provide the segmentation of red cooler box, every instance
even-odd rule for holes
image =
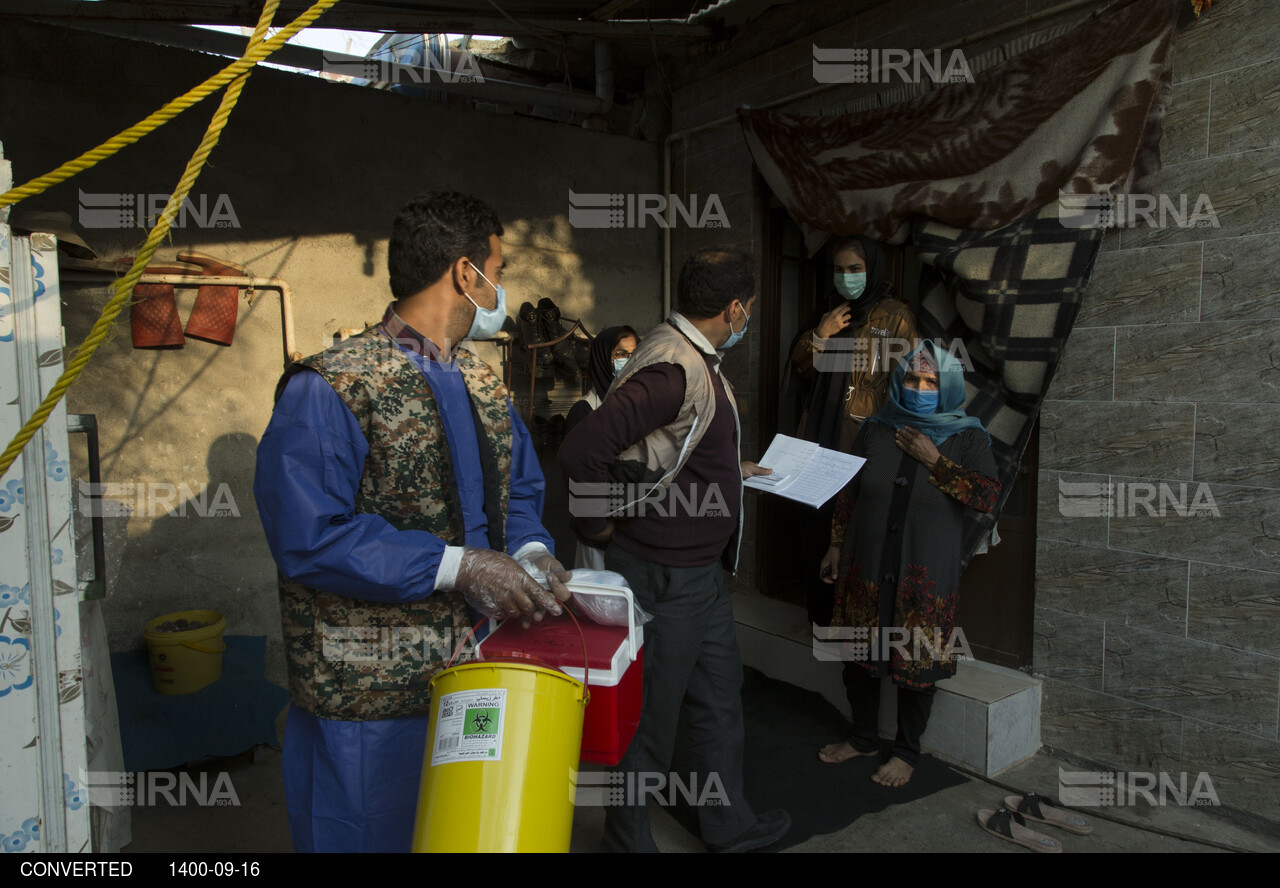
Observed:
[[[582,628],[582,638],[569,615],[554,618],[548,617],[526,629],[516,620],[505,621],[476,648],[480,660],[504,657],[531,658],[558,668],[579,681],[583,680],[583,638],[586,644],[589,668],[590,701],[585,713],[581,754],[581,760],[615,766],[624,754],[637,728],[641,709],[643,627],[635,626],[630,589],[571,582],[568,587],[577,594],[625,597],[629,626],[607,626],[596,623],[579,608],[575,610]]]

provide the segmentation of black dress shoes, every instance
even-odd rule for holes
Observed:
[[[777,842],[787,834],[791,827],[791,819],[786,810],[775,809],[760,814],[755,824],[731,842],[723,845],[707,845],[708,850],[714,853],[741,853],[767,847]]]

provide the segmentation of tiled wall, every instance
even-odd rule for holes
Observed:
[[[1280,824],[1280,430],[1280,25],[1280,4],[1266,0],[1222,0],[1177,39],[1173,101],[1162,145],[1164,168],[1155,190],[1192,206],[1207,193],[1220,227],[1180,227],[1170,214],[1164,228],[1125,228],[1109,234],[1042,416],[1034,670],[1044,679],[1043,743],[1112,769],[1208,773],[1223,805],[1275,827]],[[1127,495],[1102,517],[1070,517],[1072,489],[1059,483],[1154,485],[1153,515]],[[1178,515],[1180,507],[1194,505],[1209,513]]]

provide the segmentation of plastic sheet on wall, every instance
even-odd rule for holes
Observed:
[[[72,498],[65,405],[59,405],[0,481],[0,845],[5,853],[91,850],[89,785],[82,686],[80,613],[72,522]],[[63,369],[63,344],[56,240],[52,235],[36,233],[27,238],[14,237],[6,224],[0,224],[0,437],[7,445],[53,385]]]

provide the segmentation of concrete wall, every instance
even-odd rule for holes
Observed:
[[[262,68],[255,72],[193,194],[229,197],[240,227],[176,229],[161,258],[191,247],[246,266],[257,276],[285,278],[294,288],[298,346],[305,354],[320,350],[338,329],[378,321],[387,303],[386,242],[397,207],[416,192],[438,188],[471,192],[493,204],[504,221],[510,312],[545,295],[556,300],[566,316],[583,318],[591,331],[623,321],[645,329],[660,319],[660,243],[654,230],[576,230],[567,223],[568,192],[658,192],[659,150],[649,143],[511,116],[431,103]],[[280,316],[276,296],[264,291],[250,307],[242,305],[234,346],[225,348],[194,340],[176,352],[132,350],[127,310],[67,398],[70,410],[96,414],[102,431],[104,481],[123,483],[208,485],[209,500],[226,483],[240,517],[163,516],[110,519],[112,579],[106,614],[113,649],[138,645],[145,620],[168,611],[205,606],[225,612],[231,633],[269,636],[269,677],[284,679],[274,567],[263,538],[251,491],[256,443],[269,418],[273,389],[282,367]],[[139,120],[222,66],[210,57],[41,26],[14,26],[0,32],[0,135],[18,183],[43,173]],[[215,108],[215,96],[111,159],[15,208],[78,211],[78,189],[94,194],[171,192]],[[108,297],[103,283],[77,284],[64,284],[67,342],[81,342]],[[143,241],[140,230],[79,229],[102,256],[125,255]],[[195,296],[180,290],[179,311],[185,320]]]
[[[1223,804],[1280,825],[1280,744],[1277,739],[1280,680],[1280,475],[1275,434],[1280,427],[1280,372],[1275,368],[1280,329],[1277,234],[1280,225],[1280,5],[1259,0],[1224,0],[1180,36],[1175,53],[1175,87],[1162,150],[1165,165],[1156,190],[1171,197],[1208,195],[1221,227],[1180,228],[1170,215],[1164,228],[1127,228],[1108,236],[1065,359],[1042,415],[1035,670],[1045,678],[1044,743],[1116,769],[1210,775]],[[1067,518],[1059,510],[1059,482],[1115,483],[1142,496],[1154,487],[1153,512],[1126,493],[1111,517]],[[1170,501],[1160,507],[1161,486],[1189,506],[1198,496],[1209,515],[1181,517]]]

